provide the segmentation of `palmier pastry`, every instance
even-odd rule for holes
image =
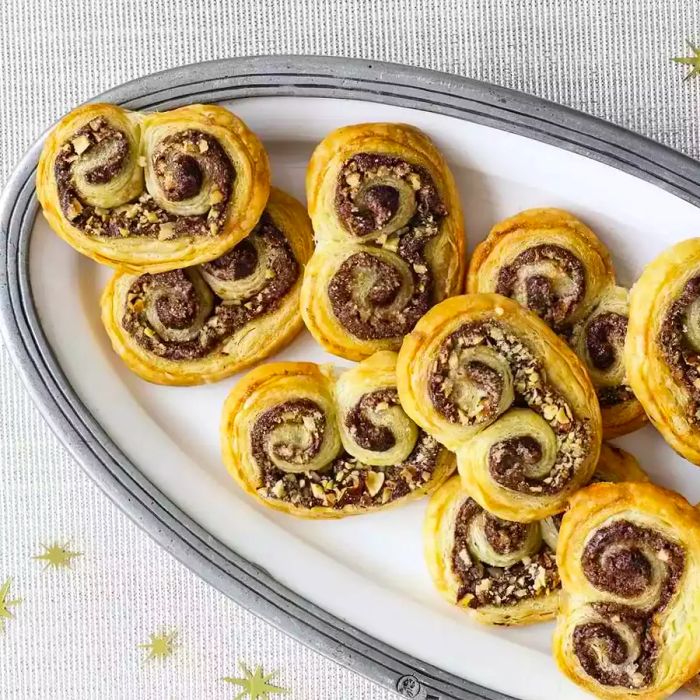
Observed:
[[[308,204],[316,238],[316,250],[307,267],[302,290],[302,315],[313,336],[328,352],[357,361],[380,349],[398,350],[403,337],[433,304],[461,290],[464,266],[464,230],[455,182],[443,157],[425,134],[405,124],[363,124],[336,129],[316,148],[309,164],[306,183]]]
[[[430,499],[424,525],[424,551],[427,564],[436,588],[450,602],[466,609],[480,622],[505,625],[533,623],[555,617],[558,601],[559,579],[555,554],[545,541],[541,522],[520,523],[502,519],[483,509],[462,486],[460,478],[455,476],[442,485]]]
[[[136,272],[158,272],[214,260],[247,236],[258,222],[268,197],[270,176],[267,156],[260,142],[242,121],[222,107],[211,105],[192,105],[167,112],[143,114],[108,104],[91,104],[80,107],[65,116],[49,134],[40,157],[37,176],[37,192],[46,218],[55,232],[80,252],[97,261]]]
[[[480,507],[463,487],[458,477],[453,477],[441,486],[430,499],[424,525],[424,549],[426,561],[436,588],[449,602],[464,608],[480,622],[505,625],[526,624],[554,618],[558,605],[559,577],[555,554],[561,515],[551,516],[541,521],[521,523],[501,519]],[[631,454],[603,444],[593,480],[601,481],[646,480],[646,476]]]
[[[557,551],[557,560],[564,590],[553,645],[555,658],[562,671],[573,681],[600,698],[643,698],[647,700],[665,698],[700,671],[700,648],[697,628],[700,623],[700,514],[679,495],[651,484],[625,483],[621,484],[595,484],[573,495],[569,510],[563,518]]]
[[[244,490],[265,505],[298,516],[312,518],[334,518],[363,513],[409,501],[434,490],[455,468],[454,456],[412,422],[399,405],[395,382],[396,353],[383,350],[336,378],[330,368],[309,363],[280,362],[263,365],[251,371],[240,380],[226,400],[221,423],[221,442],[224,461],[232,476]]]
[[[496,224],[488,236],[476,249],[470,264],[467,287],[469,292],[495,292],[512,298],[538,315],[570,344],[583,361],[592,379],[601,407],[605,439],[637,430],[646,420],[643,408],[635,398],[626,378],[623,350],[628,321],[628,291],[615,285],[615,275],[609,251],[590,229],[569,213],[558,209],[530,209]]]
[[[494,294],[474,294],[447,299],[431,309],[404,341],[398,358],[397,383],[403,409],[420,427],[457,454],[458,466],[465,488],[481,507],[502,518],[523,522],[536,521],[564,510],[569,495],[590,481],[597,463],[601,440],[601,414],[591,381],[578,357],[541,319],[510,299]]]
[[[313,243],[311,225],[304,208],[295,198],[273,188],[265,211],[253,232],[232,249],[213,261],[187,268],[158,273],[133,274],[121,272],[115,274],[102,295],[102,319],[115,350],[130,368],[143,378],[156,383],[184,385],[215,381],[232,374],[270,355],[291,341],[303,326],[299,308],[299,297],[304,265],[311,254]]]
[[[631,292],[630,322],[625,351],[625,362],[630,384],[649,417],[667,442],[684,457],[700,466],[700,238],[694,238],[677,244],[663,253],[646,268]]]

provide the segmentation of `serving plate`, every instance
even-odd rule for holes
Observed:
[[[38,210],[34,187],[39,141],[18,165],[0,202],[2,284],[0,310],[5,340],[31,394],[53,429],[96,482],[159,543],[221,591],[308,645],[410,699],[586,697],[559,674],[549,653],[551,624],[513,630],[478,626],[434,592],[422,560],[421,526],[425,503],[336,522],[301,522],[256,506],[237,489],[220,462],[217,436],[220,408],[236,377],[211,386],[188,388],[156,387],[137,379],[113,354],[99,320],[98,297],[110,271],[78,255],[51,233]],[[612,250],[621,283],[630,284],[646,263],[671,243],[700,232],[700,164],[649,140],[582,114],[508,90],[444,74],[372,62],[308,57],[260,57],[226,60],[176,69],[130,82],[98,97],[134,109],[168,109],[194,102],[220,102],[240,115],[260,135],[270,154],[275,183],[303,199],[304,168],[314,145],[335,126],[362,121],[405,121],[425,129],[444,152],[455,173],[463,201],[470,250],[497,220],[532,205],[568,208],[589,224]],[[616,442],[633,452],[655,480],[700,501],[700,472],[672,452],[650,427]],[[322,352],[306,332],[276,358],[344,363]]]

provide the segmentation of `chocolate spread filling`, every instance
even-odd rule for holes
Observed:
[[[584,297],[586,288],[584,267],[578,258],[565,248],[551,244],[544,244],[529,248],[521,253],[509,264],[500,269],[496,290],[497,293],[510,297],[514,296],[519,271],[522,267],[548,261],[555,263],[573,283],[571,292],[560,297],[551,280],[545,276],[537,274],[529,275],[525,281],[526,307],[538,315],[557,331],[567,324],[568,318]]]
[[[654,631],[654,616],[666,607],[676,592],[685,568],[685,554],[683,548],[654,530],[623,520],[618,520],[596,531],[585,546],[582,558],[582,568],[585,576],[596,588],[621,598],[633,599],[639,597],[651,586],[659,586],[658,599],[642,610],[616,604],[595,603],[590,606],[605,619],[578,625],[573,634],[574,651],[586,672],[604,685],[638,688],[648,685],[653,679],[655,661],[658,655],[658,646]],[[634,657],[626,639],[615,628],[615,624],[626,626],[639,644],[639,653]],[[649,557],[655,557],[664,569],[661,582],[654,581],[654,564]]]
[[[488,460],[489,469],[494,480],[512,490],[525,491],[533,486],[538,487],[540,480],[528,479],[524,472],[528,466],[537,464],[542,458],[542,450],[540,445],[533,437],[526,436],[513,437],[496,443],[489,449]]]
[[[233,166],[228,156],[215,138],[203,132],[189,129],[166,137],[156,147],[152,156],[155,175],[159,181],[167,198],[175,203],[197,195],[206,177],[218,193],[207,214],[192,216],[177,216],[169,213],[159,207],[146,190],[133,202],[111,209],[91,206],[82,199],[73,172],[74,166],[83,158],[95,159],[96,165],[85,173],[85,179],[93,185],[106,184],[116,177],[125,167],[140,167],[129,161],[129,144],[126,134],[113,127],[102,117],[97,117],[76,132],[61,148],[56,159],[54,169],[61,210],[73,225],[92,237],[150,237],[165,240],[186,236],[214,236],[222,229],[235,175]]]
[[[687,338],[687,313],[690,307],[700,296],[700,276],[691,279],[686,283],[679,297],[670,306],[662,323],[660,332],[657,340],[674,378],[686,389],[690,396],[691,402],[689,414],[686,418],[696,426],[700,425],[700,354],[692,347]]]
[[[477,608],[487,605],[511,606],[525,600],[545,595],[559,587],[560,581],[554,552],[543,542],[538,552],[524,557],[512,566],[498,567],[479,561],[469,549],[469,533],[472,522],[484,510],[474,501],[468,497],[460,507],[455,522],[454,540],[451,556],[451,569],[461,584],[457,595],[458,601],[469,595],[473,596],[468,607]],[[502,520],[488,513],[485,518],[484,533],[490,546],[498,553],[505,554],[517,551],[523,544],[527,536],[527,525]]]
[[[590,606],[603,620],[584,623],[575,628],[573,634],[573,650],[586,673],[603,685],[633,688],[641,688],[649,685],[653,680],[655,663],[659,649],[653,630],[652,619],[634,608],[612,603],[594,603]],[[639,653],[634,659],[630,658],[630,651],[626,638],[616,629],[615,625],[624,626],[639,644]]]
[[[387,467],[367,466],[343,451],[323,470],[314,470],[295,474],[286,472],[276,467],[264,450],[259,448],[271,426],[269,419],[262,420],[266,414],[256,421],[251,431],[254,460],[260,470],[261,485],[257,492],[264,498],[283,500],[304,508],[323,506],[341,510],[349,506],[368,507],[382,505],[395,501],[424,486],[433,478],[442,449],[435,439],[421,431],[410,455],[401,463]],[[281,414],[292,415],[309,410],[297,400],[284,402],[274,409]],[[354,438],[366,441],[366,436],[357,434]]]
[[[503,520],[487,512],[484,521],[484,530],[487,539],[491,547],[499,554],[508,554],[516,551],[522,547],[527,538],[528,532],[528,526],[525,524],[511,521]]]
[[[599,370],[604,371],[613,366],[624,345],[628,322],[627,317],[614,312],[605,312],[594,317],[585,327],[585,340],[587,353],[593,366]],[[635,399],[632,389],[624,383],[616,386],[605,386],[597,387],[596,391],[601,408],[606,408]]]
[[[122,320],[122,326],[143,348],[159,356],[172,360],[191,360],[204,357],[218,350],[231,335],[253,320],[277,309],[300,275],[300,267],[287,240],[266,213],[252,234],[231,250],[216,260],[201,266],[210,274],[224,281],[239,280],[251,276],[260,262],[250,239],[258,237],[267,253],[267,265],[264,284],[248,297],[229,301],[215,297],[212,311],[194,338],[179,343],[162,337],[149,323],[146,314],[149,293],[160,288],[167,292],[156,300],[156,313],[164,327],[177,329],[188,328],[196,320],[200,302],[190,275],[199,274],[196,269],[191,272],[186,269],[154,274],[143,274],[133,282],[127,296],[127,303]]]
[[[345,418],[345,424],[357,444],[364,449],[370,450],[374,452],[381,452],[389,450],[397,443],[393,433],[389,427],[374,424],[368,414],[382,404],[393,406],[399,405],[398,393],[396,389],[388,388],[374,391],[363,395],[358,402],[347,414]]]
[[[258,464],[274,465],[267,452],[268,447],[274,456],[288,462],[301,465],[312,459],[319,453],[324,437],[326,422],[325,415],[319,405],[308,399],[296,399],[270,408],[257,418],[250,431],[252,454]],[[267,444],[268,436],[273,429],[290,420],[299,423],[303,423],[310,440],[302,445],[298,445],[281,442]]]
[[[488,407],[499,404],[488,398],[478,415],[467,417],[456,405],[455,369],[459,366],[459,354],[463,349],[481,346],[493,349],[507,360],[513,377],[514,405],[527,407],[541,415],[551,427],[557,438],[558,448],[554,463],[548,475],[541,479],[528,478],[520,468],[539,461],[541,449],[531,437],[523,441],[520,437],[512,441],[504,441],[493,446],[488,457],[491,474],[496,481],[507,488],[526,493],[547,495],[557,493],[566,487],[585,458],[590,440],[590,429],[586,422],[574,416],[565,400],[546,380],[546,374],[539,361],[519,339],[497,323],[491,321],[464,324],[443,341],[428,378],[429,395],[434,408],[450,422],[474,425],[493,420],[493,412]],[[471,362],[463,370],[464,376],[486,396],[495,388],[503,387],[503,379],[499,378],[500,384],[490,376],[487,383],[484,375],[477,379],[469,375]]]
[[[243,279],[252,275],[258,264],[258,252],[249,237],[237,244],[234,248],[215,260],[202,264],[202,268],[219,279],[228,281]],[[273,226],[269,217],[261,221],[260,230],[267,226]]]
[[[366,245],[394,252],[406,265],[399,267],[386,258],[381,258],[370,250],[353,254],[341,264],[329,283],[328,294],[333,313],[347,331],[362,340],[369,340],[400,337],[411,331],[417,321],[433,304],[433,277],[425,250],[428,243],[438,235],[440,222],[447,214],[431,177],[425,169],[398,158],[380,154],[360,153],[345,162],[338,177],[335,202],[339,218],[350,233],[360,236],[377,231],[380,235]],[[404,182],[415,202],[415,210],[405,225],[392,232],[393,240],[381,235],[381,229],[392,220],[400,208],[401,193],[386,180]],[[370,184],[379,177],[377,185]]]
[[[635,395],[629,386],[625,385],[619,385],[611,387],[599,387],[596,391],[599,403],[602,408],[606,408],[630,401],[635,400]]]
[[[586,327],[586,349],[593,365],[596,369],[603,370],[609,369],[615,362],[617,355],[624,343],[627,330],[628,320],[625,316],[612,312],[607,312],[597,315]]]

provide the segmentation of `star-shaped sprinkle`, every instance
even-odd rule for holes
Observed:
[[[148,661],[154,659],[165,659],[173,654],[177,645],[176,641],[177,631],[173,631],[160,634],[151,634],[149,643],[138,644],[138,647],[147,650],[144,661]]]
[[[689,65],[691,68],[687,75],[685,76],[684,80],[687,80],[694,76],[700,76],[700,48],[689,42],[687,42],[692,52],[693,56],[683,57],[676,57],[671,60],[680,64]]]
[[[287,689],[268,683],[277,673],[277,671],[264,676],[262,666],[258,666],[253,673],[243,662],[238,662],[243,674],[243,678],[224,677],[223,681],[240,686],[244,690],[236,696],[234,700],[242,700],[247,697],[250,700],[269,700],[270,693],[277,694],[282,694],[290,692]]]
[[[49,546],[41,544],[45,551],[43,554],[32,556],[33,559],[45,561],[44,570],[51,568],[70,568],[72,560],[77,557],[82,556],[82,552],[72,551],[68,549],[68,542],[62,545],[54,544]]]
[[[2,631],[4,627],[4,621],[7,619],[11,619],[15,616],[9,610],[10,607],[18,605],[21,601],[20,599],[9,599],[9,592],[11,584],[11,579],[8,578],[0,587],[0,631]]]

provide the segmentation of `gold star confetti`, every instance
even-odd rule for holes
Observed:
[[[151,634],[149,643],[138,644],[138,647],[148,651],[144,660],[147,661],[154,659],[165,659],[173,654],[177,645],[175,640],[177,635],[177,631],[166,632],[168,633],[156,634]]]
[[[9,599],[9,591],[11,584],[11,580],[9,577],[0,587],[0,631],[4,630],[4,621],[7,619],[11,619],[15,616],[8,610],[12,606],[18,605],[21,601],[20,599]]]
[[[688,43],[693,55],[688,57],[676,57],[671,60],[678,63],[691,66],[691,69],[683,80],[687,80],[694,76],[700,76],[700,48],[688,41]]]
[[[38,560],[42,560],[46,562],[44,569],[53,568],[70,568],[72,559],[82,556],[81,552],[72,551],[68,549],[68,542],[62,545],[56,544],[48,546],[43,544],[41,545],[45,551],[43,554],[33,556],[32,558]]]
[[[282,694],[290,692],[287,689],[268,683],[277,673],[277,671],[267,675],[263,674],[262,667],[258,666],[255,670],[255,672],[251,672],[243,662],[238,662],[243,673],[244,677],[240,678],[227,677],[223,678],[223,681],[240,686],[243,689],[241,693],[236,696],[234,700],[242,700],[247,697],[250,700],[269,700],[270,693],[277,694]]]

